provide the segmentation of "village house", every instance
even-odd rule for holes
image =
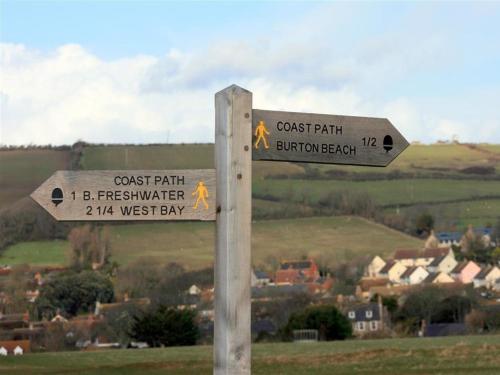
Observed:
[[[310,259],[311,260],[293,261],[285,261],[280,264],[280,269],[276,272],[275,283],[279,285],[286,284],[294,284],[304,282],[309,282],[314,281],[320,277],[319,270],[314,260]]]
[[[429,275],[429,272],[421,266],[414,266],[412,267],[408,267],[405,272],[401,275],[401,284],[406,285],[414,285],[422,283]]]
[[[476,264],[475,262],[471,261],[464,261],[460,263],[451,271],[450,276],[456,280],[464,284],[472,283],[475,276],[481,271],[481,267]]]
[[[408,268],[401,263],[397,261],[393,260],[389,260],[384,267],[380,270],[379,275],[380,278],[386,278],[390,280],[391,282],[396,283],[400,283],[401,281],[401,276],[406,270]]]
[[[370,301],[373,296],[372,289],[375,287],[389,287],[391,283],[388,278],[362,278],[356,287],[356,291],[355,294],[358,299],[366,302]]]
[[[434,273],[443,272],[449,275],[454,268],[455,268],[458,263],[455,259],[454,255],[455,254],[451,251],[446,254],[437,257],[428,265],[427,269],[430,273]]]
[[[271,283],[271,279],[268,273],[258,270],[253,270],[252,268],[251,279],[251,286],[254,287],[269,285]]]
[[[197,296],[201,294],[201,289],[197,286],[194,283],[188,290],[188,294],[191,295],[195,295]]]
[[[386,263],[379,255],[373,257],[371,261],[368,265],[365,271],[365,276],[368,277],[376,278],[379,274],[381,269],[386,265]]]
[[[9,341],[0,341],[0,355],[6,356],[7,355],[22,355],[25,353],[29,353],[31,349],[31,344],[29,340],[11,340]]]
[[[489,289],[493,288],[498,278],[500,278],[500,269],[496,266],[486,266],[474,277],[473,282],[475,288],[479,288],[483,287]]]
[[[440,232],[436,235],[440,244],[440,245],[449,246],[449,247],[454,246],[459,246],[460,244],[461,239],[462,235],[460,232]]]
[[[424,283],[431,284],[443,284],[452,283],[456,281],[450,276],[443,272],[436,272],[438,273],[433,273],[429,274],[427,278],[424,281]]]
[[[398,262],[407,267],[414,266],[421,266],[426,267],[430,265],[436,258],[444,255],[448,255],[454,259],[454,255],[451,248],[446,247],[438,247],[436,248],[426,248],[422,251],[414,249],[401,250],[397,250],[394,255],[394,261]]]
[[[347,317],[351,322],[354,336],[362,337],[368,334],[378,332],[382,332],[386,327],[385,321],[387,316],[388,315],[379,298],[379,303],[371,303],[354,306],[347,309]]]

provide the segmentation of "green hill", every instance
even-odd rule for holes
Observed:
[[[56,170],[70,168],[70,152],[45,149],[20,149],[18,150],[0,150],[0,209],[5,207],[24,197],[28,196],[44,181]]]
[[[422,241],[386,227],[358,217],[321,217],[317,218],[275,220],[254,222],[252,226],[252,261],[254,265],[263,266],[268,265],[271,257],[278,259],[296,259],[307,255],[329,263],[336,263],[356,258],[378,254],[389,255],[397,248],[407,248],[422,247]],[[112,259],[123,265],[140,259],[155,264],[164,264],[170,262],[179,262],[193,269],[212,266],[214,254],[214,224],[199,222],[171,222],[169,223],[154,223],[111,226]],[[44,264],[64,264],[68,258],[69,245],[64,241],[41,241],[21,243],[11,246],[0,256],[0,263],[16,264],[26,262],[39,265]]]
[[[272,248],[278,257],[307,254],[314,249],[328,250],[333,235],[330,228],[320,225],[320,218],[310,219],[318,229],[310,228],[323,242],[302,242],[305,235],[296,237],[294,242],[282,239],[287,236],[291,238],[302,231],[293,219],[336,214],[357,214],[344,210],[332,211],[330,206],[343,205],[345,198],[360,202],[369,208],[372,215],[404,216],[411,222],[420,212],[428,211],[436,218],[436,230],[463,230],[469,223],[482,226],[495,223],[500,214],[500,145],[437,144],[433,145],[412,145],[387,168],[376,168],[294,163],[253,162],[253,217],[262,233],[275,225],[293,228],[287,235],[277,231],[270,235],[264,247]],[[56,170],[74,167],[81,169],[150,169],[213,168],[213,144],[145,145],[91,145],[79,144],[76,150],[32,149],[0,150],[0,241],[10,235],[14,240],[3,241],[8,244],[35,238],[53,238],[53,233],[60,233],[56,238],[63,238],[64,228],[60,229],[45,216],[35,214],[41,210],[27,199],[21,201]],[[117,245],[124,252],[116,255],[118,261],[127,262],[141,256],[164,257],[170,259],[178,257],[194,267],[209,263],[213,252],[206,244],[213,244],[211,224],[183,223],[113,225]],[[366,239],[360,230],[358,237],[346,237],[334,247],[336,255],[345,249],[353,254],[370,253],[368,248],[359,247]],[[161,248],[162,241],[171,242],[159,234],[170,229],[184,233],[190,240],[178,240]],[[9,248],[8,255],[23,262],[24,244]],[[261,250],[262,242],[255,237],[254,261],[261,261],[267,254]],[[383,251],[385,244],[379,236],[371,245],[379,252]],[[58,251],[53,250],[44,262],[51,262],[61,254],[61,246]],[[24,220],[25,226],[12,235],[12,226]],[[260,220],[269,218],[289,221],[270,221],[261,224]],[[281,243],[289,249],[288,255],[281,252]],[[32,236],[27,232],[36,227],[36,233]],[[386,251],[392,251],[396,246],[389,246]],[[340,201],[331,203],[332,196]],[[136,239],[144,235],[149,239]],[[341,229],[347,233],[348,227]]]

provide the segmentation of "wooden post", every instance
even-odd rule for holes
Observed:
[[[252,147],[252,93],[235,85],[233,85],[215,94],[215,155],[217,196],[215,273],[215,315],[214,338],[214,375],[246,375],[251,373],[251,173]]]

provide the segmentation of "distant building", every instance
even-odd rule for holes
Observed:
[[[421,266],[415,266],[411,267],[408,267],[405,272],[401,275],[401,284],[408,285],[414,285],[422,283],[429,275],[429,273],[426,269]]]
[[[378,287],[389,287],[391,283],[388,278],[365,278],[360,280],[356,288],[356,297],[359,299],[367,302],[370,301],[374,294],[372,293],[373,288]]]
[[[29,353],[31,349],[31,344],[29,340],[12,340],[8,341],[0,341],[0,352],[4,355],[21,355],[25,353]]]
[[[456,267],[458,263],[455,259],[453,252],[448,252],[447,254],[436,257],[427,267],[429,272],[434,273],[443,272],[447,274],[450,274],[452,270]]]
[[[424,281],[424,283],[433,284],[443,284],[452,283],[456,281],[450,276],[443,272],[438,272],[436,273],[431,273]]]
[[[271,283],[271,279],[268,273],[258,270],[253,270],[252,268],[251,279],[251,286],[253,287],[269,285]]]
[[[453,246],[459,246],[462,236],[463,235],[459,232],[440,232],[436,234],[436,236],[440,244],[441,245],[445,245],[450,247]]]
[[[368,265],[365,272],[365,276],[374,278],[379,276],[379,273],[382,268],[386,265],[386,263],[379,255],[373,257],[371,261]]]
[[[414,266],[422,266],[426,267],[433,262],[436,258],[444,255],[448,255],[454,258],[454,254],[451,248],[443,247],[437,248],[426,248],[422,251],[414,249],[401,249],[396,251],[394,255],[394,261],[398,262],[407,267]]]
[[[385,317],[387,314],[384,307],[381,303],[371,303],[358,305],[347,309],[347,317],[351,322],[353,330],[353,334],[356,336],[364,336],[370,333],[379,332],[385,330]]]
[[[401,263],[397,261],[393,260],[389,260],[386,264],[380,271],[379,273],[380,277],[389,279],[391,282],[396,283],[400,283],[402,274],[406,271],[407,267],[405,266]]]
[[[424,327],[424,336],[429,337],[450,336],[459,335],[463,335],[467,333],[466,325],[463,323],[432,323],[434,324],[429,324]]]
[[[311,259],[312,260],[294,261],[286,261],[281,263],[280,268],[276,273],[275,282],[277,284],[292,284],[310,281],[314,281],[320,277],[319,270],[315,262]]]
[[[474,278],[481,270],[480,266],[478,266],[475,262],[471,261],[464,261],[460,263],[451,271],[450,276],[456,280],[464,284],[472,283]]]
[[[201,289],[195,285],[193,284],[188,290],[188,294],[191,295],[200,295],[201,293]]]
[[[489,289],[493,289],[497,281],[500,277],[500,269],[496,266],[486,266],[474,277],[473,281],[475,289],[482,287]]]

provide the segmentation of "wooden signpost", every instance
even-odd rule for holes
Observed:
[[[214,375],[249,375],[251,370],[251,160],[269,160],[353,165],[386,166],[407,147],[408,143],[387,119],[260,110],[252,109],[252,93],[233,84],[215,95],[215,170],[129,171],[57,171],[30,196],[57,220],[72,221],[199,220],[216,220],[214,362]]]
[[[386,166],[393,160],[409,145],[407,141],[387,119],[381,118],[361,117],[303,113],[259,110],[255,109],[252,116],[254,137],[253,152],[252,156],[253,160],[267,160],[355,165],[380,166]]]
[[[64,221],[91,221],[172,220],[215,220],[215,170],[169,170],[157,171],[153,170],[131,171],[127,170],[117,171],[57,171],[30,196],[57,220]]]

